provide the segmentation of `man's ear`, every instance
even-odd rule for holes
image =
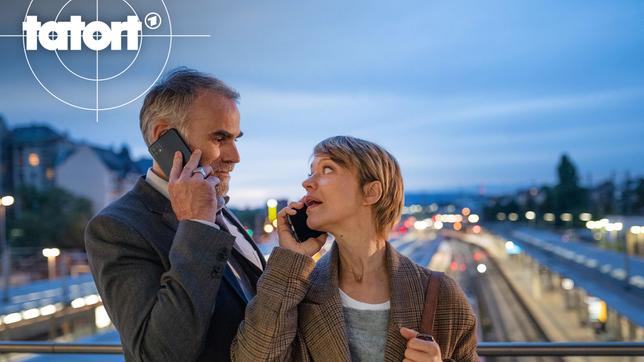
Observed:
[[[152,138],[151,143],[153,143],[165,132],[169,129],[172,128],[168,122],[162,120],[156,122],[152,129]]]
[[[363,193],[365,205],[372,205],[376,203],[381,199],[383,191],[382,187],[382,183],[379,181],[371,181],[363,186]]]

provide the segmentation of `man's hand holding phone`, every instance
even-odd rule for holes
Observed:
[[[321,250],[327,239],[327,234],[323,233],[317,237],[312,237],[299,243],[293,235],[290,223],[287,217],[296,215],[298,211],[304,208],[304,203],[301,201],[288,203],[289,205],[278,212],[277,217],[277,229],[280,247],[285,248],[304,255],[311,257]]]
[[[202,152],[198,149],[193,152],[185,166],[182,166],[182,155],[180,151],[175,152],[169,177],[168,189],[172,208],[175,213],[178,220],[185,220],[189,219],[209,221],[214,223],[218,206],[216,188],[220,181],[217,177],[212,175],[212,168],[209,166],[202,167],[206,176],[199,172],[192,172],[198,167]]]

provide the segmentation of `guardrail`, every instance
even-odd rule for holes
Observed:
[[[477,349],[479,356],[610,356],[644,356],[644,342],[566,342],[562,343],[540,342],[480,342]],[[66,343],[32,342],[0,341],[0,353],[26,353],[49,354],[123,354],[122,347],[118,344],[82,344]]]

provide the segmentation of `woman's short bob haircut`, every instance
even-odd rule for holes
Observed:
[[[349,136],[336,136],[325,139],[316,145],[313,152],[314,156],[326,156],[336,163],[351,170],[355,170],[358,176],[359,184],[361,188],[369,182],[378,181],[382,184],[382,196],[373,206],[373,215],[377,233],[382,236],[386,237],[391,229],[399,220],[404,204],[404,187],[400,167],[394,156],[380,146],[372,142]]]

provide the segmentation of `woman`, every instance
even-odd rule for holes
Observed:
[[[396,251],[387,241],[389,232],[399,219],[403,205],[403,183],[399,167],[394,157],[378,145],[352,137],[339,136],[326,139],[315,146],[310,176],[302,183],[307,195],[298,202],[293,202],[278,213],[279,247],[274,249],[264,273],[258,283],[256,296],[247,306],[245,320],[240,326],[231,351],[231,359],[242,361],[286,360],[313,361],[440,361],[445,358],[460,361],[478,360],[476,354],[475,317],[463,293],[452,279],[446,276],[441,278],[434,324],[434,336],[418,335],[425,301],[425,291],[431,271],[417,265]],[[292,215],[306,204],[309,228],[332,234],[336,240],[331,250],[316,263],[312,258],[325,244],[327,233],[299,244],[292,235],[287,216]]]

